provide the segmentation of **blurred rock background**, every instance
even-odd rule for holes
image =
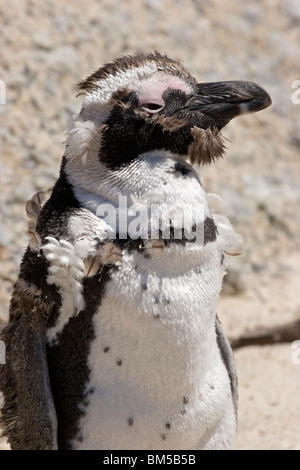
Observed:
[[[222,210],[245,239],[244,255],[228,260],[228,272],[219,304],[219,315],[229,337],[234,338],[257,327],[277,325],[300,318],[300,214],[300,102],[300,95],[292,85],[295,80],[300,80],[299,54],[300,34],[300,2],[296,0],[268,0],[241,2],[237,0],[98,0],[1,0],[0,7],[0,81],[3,102],[3,82],[6,87],[5,104],[0,104],[0,135],[1,143],[0,166],[0,318],[2,326],[7,321],[9,300],[26,242],[25,202],[37,191],[52,186],[58,175],[63,150],[64,130],[69,127],[73,115],[80,109],[80,98],[76,98],[75,84],[105,63],[123,54],[155,49],[172,57],[182,59],[185,65],[200,82],[235,79],[256,81],[268,91],[273,101],[272,107],[257,114],[235,119],[223,132],[228,140],[227,156],[210,167],[199,169],[207,191],[219,194],[223,198]],[[240,410],[237,449],[300,449],[300,365],[291,344],[247,347],[235,351],[239,377]],[[7,447],[2,440],[2,449]]]

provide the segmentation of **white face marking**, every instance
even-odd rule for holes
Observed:
[[[102,104],[107,104],[111,100],[113,93],[119,90],[124,88],[128,88],[131,90],[137,89],[137,87],[141,79],[147,76],[150,76],[157,71],[157,64],[153,61],[152,61],[141,67],[137,67],[131,68],[127,70],[117,72],[114,76],[110,76],[104,79],[99,80],[93,90],[86,95],[85,102],[90,103],[92,102]]]

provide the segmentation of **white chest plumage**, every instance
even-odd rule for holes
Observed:
[[[129,449],[137,448],[150,449],[184,449],[202,446],[208,436],[207,431],[217,427],[224,417],[224,406],[227,402],[233,412],[228,375],[219,353],[215,337],[215,315],[217,296],[220,290],[223,272],[218,251],[216,245],[203,248],[202,252],[195,251],[187,263],[183,247],[172,246],[164,255],[160,253],[145,260],[144,256],[135,252],[124,254],[121,267],[107,285],[105,296],[94,318],[95,339],[90,349],[89,362],[91,373],[87,389],[93,391],[90,395],[90,401],[81,423],[81,440],[74,444],[76,448]]]

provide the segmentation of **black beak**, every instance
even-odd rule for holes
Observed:
[[[246,81],[226,81],[220,82],[201,83],[197,84],[197,89],[196,93],[191,99],[188,105],[189,111],[198,111],[211,118],[215,121],[216,125],[219,130],[227,124],[230,120],[239,115],[256,112],[266,108],[271,105],[271,98],[265,90],[255,83]]]

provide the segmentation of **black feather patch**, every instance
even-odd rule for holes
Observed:
[[[48,347],[48,356],[51,385],[54,400],[59,424],[58,431],[58,439],[59,449],[72,449],[71,440],[73,440],[79,432],[79,420],[84,414],[84,395],[88,386],[90,371],[88,364],[88,357],[91,344],[95,337],[93,326],[93,318],[98,308],[105,293],[105,285],[109,281],[113,268],[108,266],[103,266],[98,275],[84,279],[84,288],[85,310],[81,311],[77,316],[71,317],[68,323],[59,335],[57,344]],[[109,351],[105,348],[104,352]]]

